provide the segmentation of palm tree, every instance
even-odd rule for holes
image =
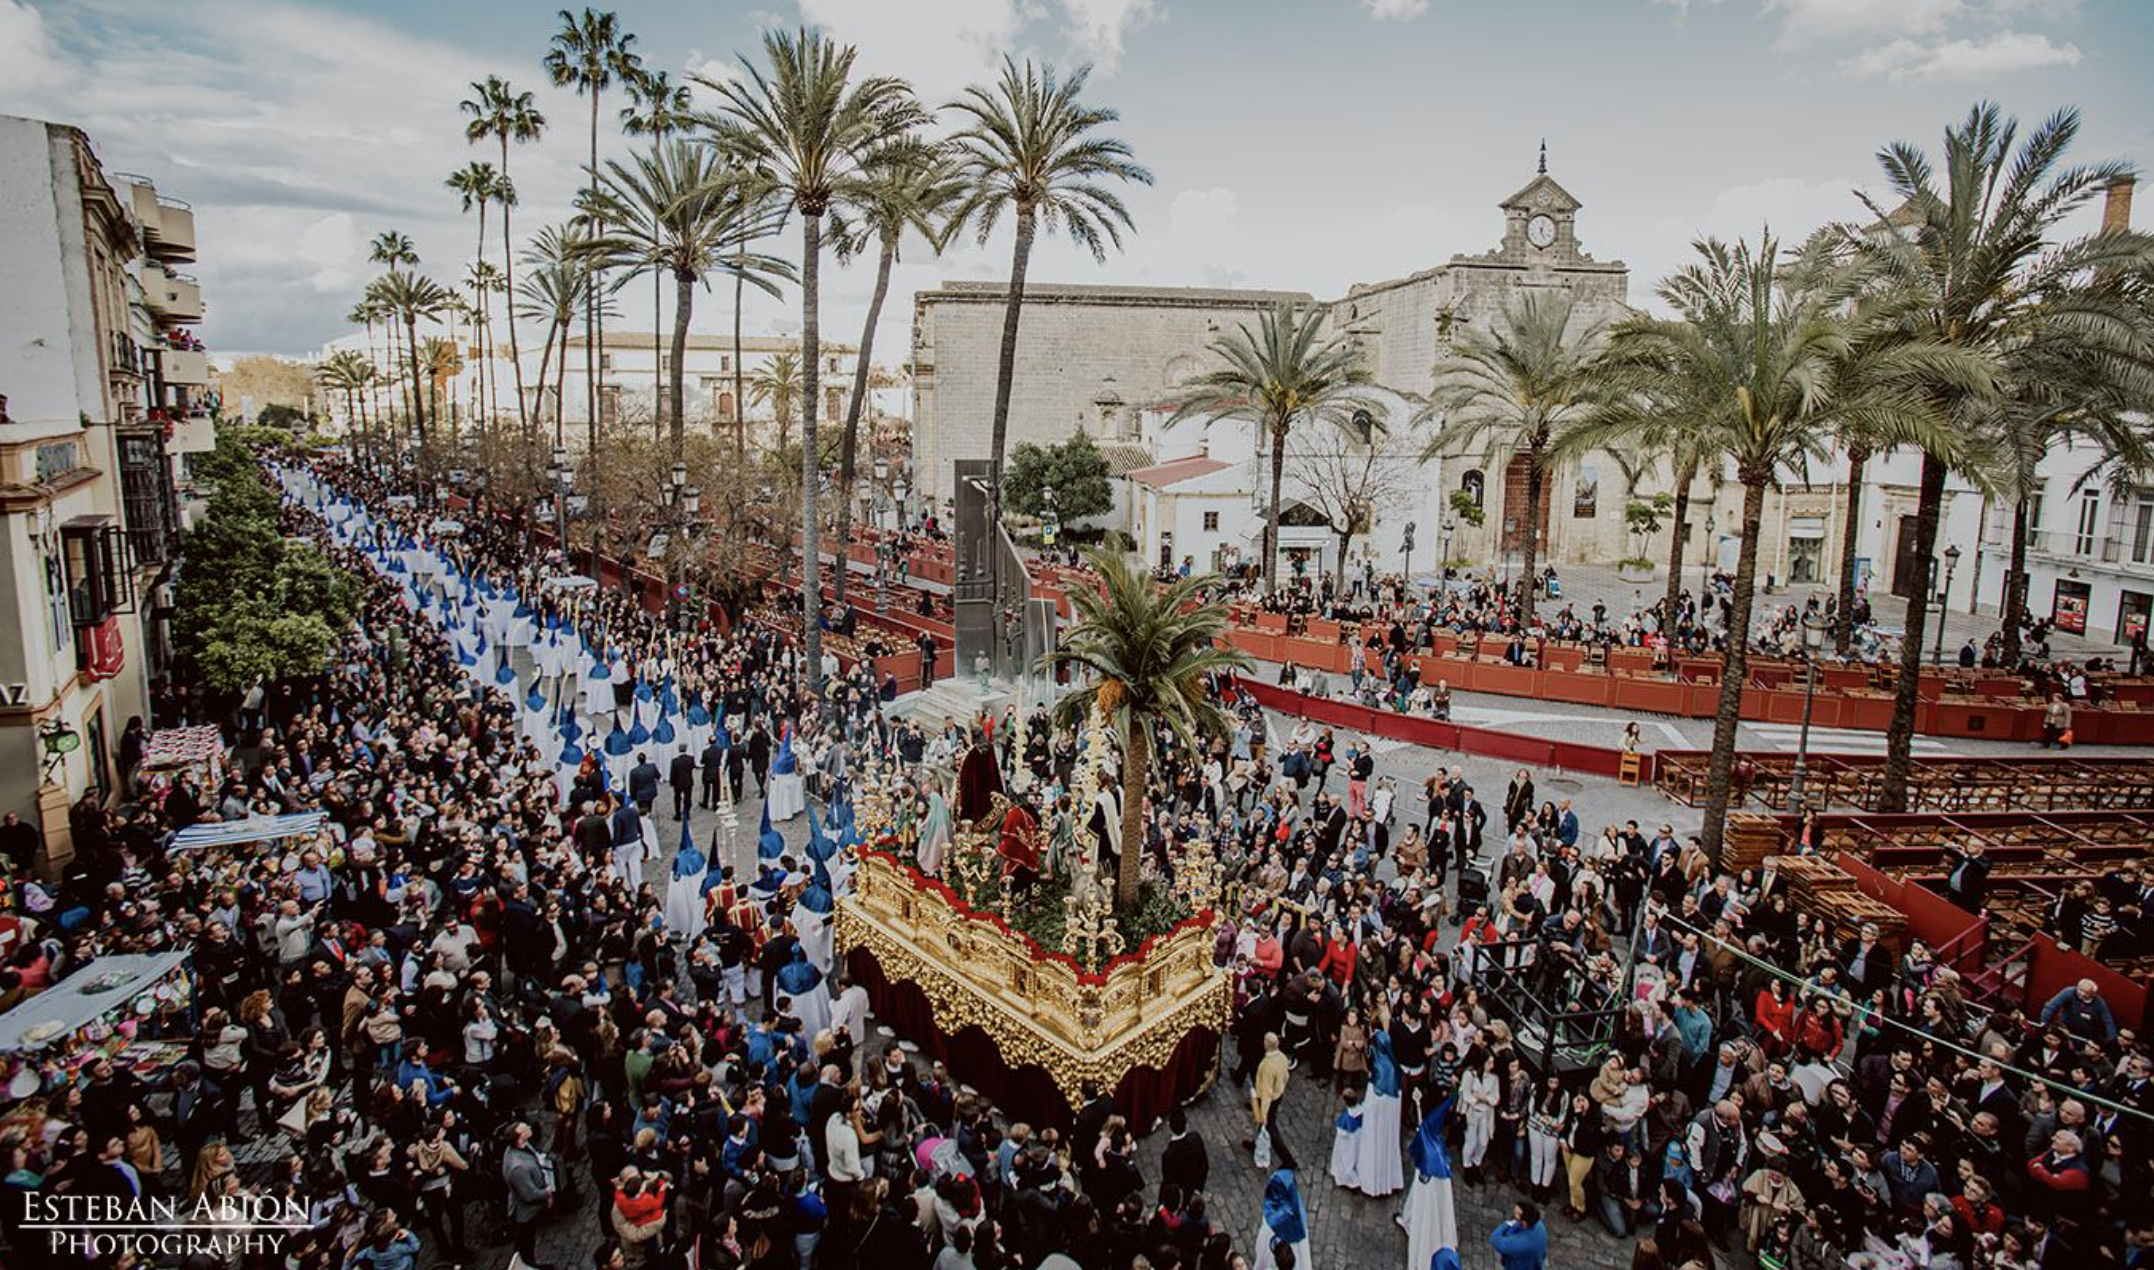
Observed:
[[[363,434],[365,426],[361,395],[373,375],[371,362],[355,350],[341,349],[333,352],[317,366],[316,377],[327,391],[341,393],[344,399],[348,421]]]
[[[346,322],[364,327],[366,332],[368,374],[363,381],[369,399],[374,397],[380,378],[378,373],[379,355],[375,346],[375,324],[381,315],[379,306],[370,295],[364,295],[347,315]],[[371,408],[375,414],[379,415],[379,400],[374,398]]]
[[[658,139],[686,130],[693,121],[691,92],[685,84],[673,84],[668,72],[638,67],[624,76],[624,85],[631,102],[620,110],[619,116],[623,130],[629,136],[648,136]]]
[[[2069,108],[2053,114],[2015,148],[2019,126],[1986,101],[1945,132],[1942,171],[1916,146],[1894,142],[1878,155],[1899,206],[1890,214],[1867,202],[1875,222],[1856,243],[1896,294],[1902,334],[1961,352],[1989,366],[1989,380],[1939,378],[1928,386],[1937,409],[1955,424],[1946,437],[1965,437],[1995,409],[1993,398],[2015,351],[2030,345],[2081,346],[2086,368],[2112,380],[2138,380],[2148,341],[2130,290],[2154,263],[2154,240],[2132,231],[2109,231],[2058,241],[2060,223],[2131,170],[2121,162],[2065,167],[2064,156],[2079,131],[2079,115]],[[1881,812],[1905,811],[1930,587],[1926,576],[1908,599],[1899,678],[1878,805]],[[1925,447],[1916,520],[1915,557],[1932,568],[1946,481],[1955,458],[1950,446]]]
[[[429,277],[400,269],[392,269],[369,286],[369,293],[392,319],[401,322],[405,330],[412,402],[412,419],[422,461],[427,460],[429,436],[425,409],[421,349],[417,330],[420,320],[436,320],[448,311],[454,296]]]
[[[1982,429],[1998,438],[2002,454],[2000,492],[2013,502],[2012,545],[1999,603],[2005,665],[2017,666],[2021,653],[2019,625],[2026,612],[2026,560],[2032,499],[2040,490],[2039,464],[2058,446],[2090,446],[2099,457],[2076,484],[2073,492],[2100,481],[2117,488],[2139,485],[2154,468],[2154,442],[2143,422],[2154,407],[2145,395],[2154,376],[2142,350],[2099,350],[2076,340],[2042,340],[2019,344],[2005,353],[2002,390],[1990,404],[1993,413]],[[2154,314],[2140,320],[2142,330]]]
[[[1479,444],[1486,451],[1485,470],[1498,471],[1515,456],[1523,456],[1526,469],[1525,508],[1504,507],[1505,528],[1516,525],[1523,540],[1523,575],[1518,604],[1518,627],[1523,632],[1533,624],[1542,504],[1557,434],[1592,409],[1605,390],[1596,365],[1606,328],[1598,320],[1581,320],[1573,331],[1575,308],[1570,293],[1529,291],[1508,306],[1493,329],[1467,328],[1435,366],[1433,387],[1415,423],[1435,419],[1440,427],[1425,457]]]
[[[542,62],[552,84],[589,96],[589,153],[584,194],[587,204],[596,198],[600,179],[598,152],[600,98],[616,77],[626,79],[641,68],[641,57],[632,50],[636,37],[622,28],[617,14],[585,8],[579,16],[563,8],[558,14],[560,25]],[[596,312],[597,287],[586,296],[585,339],[587,407],[594,452],[600,395],[602,326]],[[592,225],[594,236],[601,227]]]
[[[806,676],[810,691],[820,693],[820,535],[817,424],[820,392],[819,273],[823,219],[835,204],[851,200],[866,182],[865,166],[873,154],[914,127],[924,117],[903,80],[885,77],[853,78],[856,49],[836,44],[816,31],[767,31],[763,42],[768,71],[742,57],[745,78],[720,82],[701,75],[695,79],[720,97],[720,113],[703,121],[745,176],[750,197],[783,196],[802,218],[802,484],[803,562],[802,599]]]
[[[1224,608],[1206,599],[1217,578],[1200,575],[1157,586],[1147,572],[1132,568],[1121,553],[1095,550],[1089,556],[1102,581],[1100,588],[1080,587],[1069,593],[1078,618],[1059,648],[1041,658],[1043,672],[1065,664],[1085,667],[1097,678],[1056,702],[1057,722],[1080,729],[1095,710],[1116,730],[1123,756],[1121,849],[1115,889],[1117,905],[1126,910],[1137,904],[1146,836],[1144,807],[1152,766],[1152,733],[1163,725],[1190,762],[1197,761],[1209,743],[1230,733],[1231,724],[1214,699],[1211,681],[1216,674],[1246,669],[1247,654],[1225,646],[1228,621]]]
[[[429,406],[438,422],[444,387],[450,381],[463,372],[464,362],[455,340],[439,336],[429,336],[422,343],[421,359],[429,392]],[[453,398],[450,403],[452,439],[455,425]]]
[[[369,261],[393,270],[409,266],[415,267],[420,261],[410,236],[396,230],[388,230],[376,235],[369,245]],[[388,328],[388,356],[393,364],[400,360],[396,326],[392,322]],[[418,404],[407,398],[406,415],[416,419]]]
[[[1663,282],[1657,293],[1678,318],[1631,317],[1614,329],[1598,377],[1615,390],[1566,427],[1563,448],[1598,446],[1659,427],[1658,403],[1674,402],[1708,431],[1703,450],[1731,461],[1743,492],[1739,552],[1722,665],[1703,830],[1705,852],[1717,867],[1732,787],[1764,498],[1783,472],[1825,452],[1831,416],[1866,417],[1903,435],[1932,435],[1939,425],[1914,383],[1920,368],[1948,374],[1950,361],[1920,342],[1906,342],[1852,384],[1839,376],[1851,348],[1862,336],[1850,309],[1863,281],[1859,271],[1806,262],[1783,273],[1779,244],[1766,232],[1756,248],[1709,239],[1695,244],[1700,258]],[[1841,395],[1844,388],[1860,390],[1860,399]]]
[[[783,450],[788,444],[795,410],[803,396],[801,358],[791,350],[781,350],[770,357],[756,372],[749,382],[748,390],[755,404],[770,406],[778,426],[778,447]]]
[[[1135,162],[1126,142],[1094,134],[1120,118],[1117,112],[1080,101],[1091,67],[1081,67],[1066,80],[1028,60],[1021,67],[1006,55],[1001,75],[992,87],[973,85],[946,108],[958,111],[964,124],[951,140],[958,172],[970,191],[953,218],[953,225],[973,223],[983,244],[1007,210],[1015,211],[1016,237],[1005,307],[991,442],[992,488],[998,489],[1005,449],[1021,306],[1031,250],[1038,230],[1060,228],[1102,262],[1108,243],[1120,249],[1122,232],[1133,229],[1133,218],[1109,182],[1152,183],[1152,173]]]
[[[710,147],[663,139],[629,165],[610,160],[597,203],[609,232],[588,244],[592,261],[672,279],[676,289],[670,360],[671,450],[673,461],[681,461],[685,453],[684,369],[695,287],[712,269],[740,267],[757,288],[776,297],[780,280],[794,276],[790,263],[768,255],[749,255],[739,250],[746,241],[769,232],[737,182],[725,181],[721,155]]]
[[[848,401],[838,473],[838,503],[835,534],[839,556],[835,596],[841,604],[846,598],[850,569],[847,561],[860,420],[868,398],[871,360],[877,327],[902,238],[908,229],[918,232],[937,254],[944,248],[951,225],[948,215],[964,192],[942,149],[907,140],[878,152],[868,164],[868,181],[855,201],[856,219],[851,233],[840,237],[839,255],[843,261],[872,243],[878,246],[877,274],[858,350],[851,395]]]
[[[515,91],[503,77],[491,76],[471,84],[473,95],[460,103],[460,108],[470,117],[466,125],[467,141],[474,145],[492,136],[499,143],[499,184],[495,197],[502,207],[501,249],[504,286],[511,295],[517,291],[512,251],[511,210],[517,201],[507,158],[511,141],[521,144],[539,140],[546,123],[530,91]],[[529,442],[532,420],[525,398],[514,305],[508,305],[505,311],[520,428]]]
[[[497,378],[493,367],[495,348],[491,335],[490,310],[492,297],[505,289],[501,271],[485,259],[477,259],[468,267],[465,278],[465,286],[473,296],[471,303],[478,316],[476,334],[480,372],[474,387],[473,413],[480,421],[482,440],[488,436],[498,410]]]
[[[514,310],[524,317],[543,322],[547,331],[538,378],[538,391],[543,396],[550,368],[554,374],[554,445],[565,446],[565,377],[570,327],[577,313],[586,307],[597,280],[589,267],[590,241],[579,221],[572,220],[561,225],[542,228],[524,254],[528,275],[516,284]],[[595,464],[598,458],[594,447],[585,462]]]
[[[1286,443],[1296,426],[1319,421],[1338,427],[1349,422],[1355,409],[1368,405],[1363,388],[1370,380],[1358,350],[1343,335],[1323,336],[1328,309],[1320,305],[1303,309],[1287,300],[1262,313],[1254,330],[1245,322],[1208,346],[1221,367],[1189,379],[1172,399],[1175,409],[1169,424],[1194,416],[1247,420],[1270,448],[1269,494],[1263,545],[1264,574],[1267,591],[1275,585]]]
[[[685,130],[693,121],[691,92],[685,84],[675,85],[666,71],[637,67],[624,76],[624,86],[630,102],[618,111],[623,132],[632,137],[650,136],[655,142]],[[662,318],[665,277],[662,270],[652,269],[654,349]],[[666,373],[662,358],[653,357],[653,404],[662,398]],[[661,426],[660,411],[654,408],[654,427]]]

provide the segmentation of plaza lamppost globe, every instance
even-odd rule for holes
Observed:
[[[1831,626],[1817,611],[1806,611],[1802,619],[1801,635],[1806,665],[1803,712],[1796,759],[1790,781],[1788,804],[1791,813],[1799,816],[1804,812],[1807,772],[1807,757],[1813,713],[1817,666]]]

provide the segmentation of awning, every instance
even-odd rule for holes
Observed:
[[[182,952],[98,957],[48,989],[28,998],[0,1018],[0,1052],[8,1052],[64,1040],[91,1022],[119,1008],[130,1005],[144,993],[157,987],[174,971],[186,963],[190,954]]]
[[[277,840],[311,835],[319,830],[326,817],[320,811],[272,817],[253,817],[241,820],[198,824],[179,830],[170,846],[174,850],[189,850],[251,842]]]

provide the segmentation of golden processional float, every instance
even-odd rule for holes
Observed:
[[[988,1096],[1008,1117],[1038,1125],[1067,1123],[1088,1082],[1109,1093],[1140,1131],[1209,1085],[1232,1013],[1231,980],[1213,961],[1221,871],[1210,843],[1192,842],[1176,853],[1171,887],[1180,921],[1130,947],[1113,913],[1111,884],[1102,879],[1089,849],[1070,862],[1066,894],[1018,899],[1002,884],[998,838],[1008,802],[997,793],[985,818],[958,824],[939,879],[916,868],[896,829],[900,783],[890,770],[873,766],[860,775],[855,795],[856,822],[861,834],[851,892],[837,902],[833,941],[853,980],[867,989],[878,1019],[947,1064],[954,1078]],[[1089,726],[1073,807],[1092,806],[1109,740],[1096,713]],[[1013,905],[1059,902],[1062,946],[1050,948],[1013,924]]]

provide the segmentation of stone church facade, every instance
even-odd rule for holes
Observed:
[[[1060,442],[1082,427],[1103,443],[1139,439],[1138,414],[1211,365],[1210,341],[1283,300],[1314,303],[1307,293],[1228,289],[1136,288],[1047,284],[1027,286],[1007,444]],[[1498,205],[1504,219],[1499,245],[1408,276],[1355,286],[1329,304],[1331,324],[1361,347],[1375,382],[1411,395],[1427,392],[1444,347],[1468,326],[1487,326],[1519,295],[1536,290],[1565,290],[1577,299],[1576,322],[1611,321],[1627,313],[1628,269],[1622,262],[1598,260],[1583,250],[1576,222],[1581,203],[1545,172],[1545,159],[1533,180]],[[1004,299],[1002,283],[951,283],[915,297],[914,332],[915,482],[933,499],[949,498],[952,460],[988,454]],[[1665,475],[1628,471],[1615,456],[1591,456],[1553,474],[1545,486],[1543,553],[1558,561],[1611,561],[1632,551],[1624,529],[1623,506],[1633,487],[1665,486]],[[1484,511],[1483,526],[1456,525],[1453,556],[1487,561],[1521,546],[1525,531],[1522,463],[1477,453],[1443,454],[1422,469],[1428,482],[1478,491]],[[1422,526],[1422,541],[1434,542],[1437,525]]]

